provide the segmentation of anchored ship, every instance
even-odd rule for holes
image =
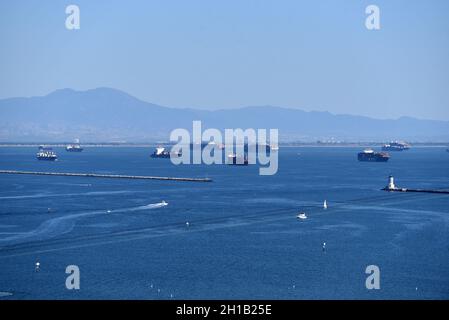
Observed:
[[[66,146],[66,151],[69,152],[82,152],[83,150],[84,149],[80,146],[79,141],[80,140],[76,139],[74,144],[70,144]]]
[[[152,158],[163,158],[178,157],[182,156],[181,152],[172,152],[168,151],[163,147],[157,147],[156,149],[151,155]]]
[[[39,151],[51,151],[52,149],[52,147],[49,147],[44,145],[40,145],[38,148]]]
[[[402,142],[391,142],[383,145],[382,148],[383,151],[401,151],[410,149],[410,145],[406,143]]]
[[[242,155],[237,156],[236,154],[229,154],[227,164],[230,165],[241,165],[245,166],[248,165],[248,158],[245,156],[240,156]]]
[[[388,161],[390,157],[388,153],[384,152],[375,152],[371,149],[366,149],[362,152],[358,153],[358,160],[360,161],[379,162],[384,162]]]
[[[36,155],[37,159],[40,160],[53,161],[57,160],[57,156],[55,152],[48,150],[40,149],[38,153]]]

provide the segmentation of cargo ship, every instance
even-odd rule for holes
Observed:
[[[52,151],[52,147],[49,147],[44,145],[40,145],[38,148],[39,151]]]
[[[157,147],[156,149],[151,155],[152,158],[168,158],[175,157],[179,157],[183,154],[181,152],[175,153],[177,152],[172,152],[168,151],[163,147]]]
[[[410,145],[406,143],[402,142],[390,142],[392,143],[384,144],[382,147],[382,151],[402,151],[410,149]]]
[[[38,153],[36,155],[37,159],[40,160],[53,161],[57,160],[57,156],[55,152],[48,150],[40,149]]]
[[[245,166],[248,165],[248,160],[247,156],[238,156],[235,154],[229,154],[227,160],[228,158],[227,164],[230,165],[241,165]]]
[[[82,152],[83,150],[84,149],[80,146],[79,141],[80,140],[76,139],[74,144],[70,144],[66,146],[66,151],[69,152]]]
[[[388,153],[384,152],[375,152],[371,149],[366,149],[362,152],[358,153],[358,161],[378,162],[384,162],[388,161],[390,157]]]

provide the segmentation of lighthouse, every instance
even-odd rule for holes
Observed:
[[[387,190],[395,190],[396,188],[394,182],[394,178],[391,174],[389,177],[388,187],[387,185]]]
[[[392,192],[414,192],[429,193],[448,194],[449,194],[449,190],[433,189],[420,189],[400,188],[396,187],[394,183],[394,178],[390,174],[388,185],[383,188],[382,190]]]

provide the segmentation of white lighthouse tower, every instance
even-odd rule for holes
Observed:
[[[394,178],[391,174],[389,177],[389,180],[387,188],[389,190],[395,190],[396,188],[394,182]]]

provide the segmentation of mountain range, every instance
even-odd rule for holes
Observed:
[[[204,128],[216,128],[222,130],[226,128],[255,128],[278,128],[281,142],[300,141],[308,142],[320,140],[343,141],[379,141],[402,140],[420,142],[449,142],[449,121],[423,120],[407,117],[385,120],[353,115],[335,115],[328,112],[318,112],[270,106],[256,106],[210,111],[187,108],[174,108],[157,105],[140,100],[122,91],[109,88],[97,88],[84,91],[77,91],[70,89],[57,90],[45,96],[0,99],[0,142],[52,142],[71,141],[78,138],[85,142],[145,142],[168,141],[170,131],[176,128],[184,128],[192,131],[192,120],[201,120]]]

